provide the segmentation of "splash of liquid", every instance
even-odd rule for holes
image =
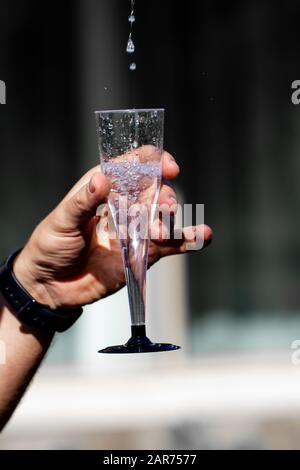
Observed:
[[[133,25],[135,21],[135,16],[134,12],[135,6],[135,0],[131,0],[131,10],[128,19],[130,26],[129,35],[126,48],[126,52],[130,55],[134,53],[135,51],[135,45],[133,39],[132,40]],[[135,62],[131,62],[128,68],[132,71],[136,70],[136,64]]]

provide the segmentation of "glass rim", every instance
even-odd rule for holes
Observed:
[[[164,112],[165,110],[165,108],[144,108],[140,109],[128,109],[108,110],[98,111],[94,111],[95,114],[103,114],[122,113],[133,113],[131,114],[142,112]]]

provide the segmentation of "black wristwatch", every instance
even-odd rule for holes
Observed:
[[[8,304],[12,308],[14,313],[21,323],[31,326],[53,331],[62,332],[70,328],[82,314],[83,309],[81,308],[66,310],[52,310],[37,302],[26,290],[20,283],[15,276],[13,272],[13,264],[15,259],[21,250],[18,250],[10,256],[0,267],[0,291]]]

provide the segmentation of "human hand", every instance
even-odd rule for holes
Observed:
[[[96,215],[97,206],[106,201],[109,190],[108,181],[96,166],[83,176],[60,203],[36,228],[15,262],[14,271],[17,278],[29,293],[39,302],[53,309],[64,309],[73,308],[94,302],[115,292],[124,286],[125,282],[123,267],[118,239],[110,240],[109,246],[98,237],[96,228],[100,218]],[[186,252],[186,247],[190,239],[191,229],[183,229],[183,236],[180,240],[168,239],[156,239],[150,241],[148,266],[150,266],[162,257]],[[176,210],[177,201],[175,191],[168,185],[163,182],[157,203],[169,206],[172,211]],[[169,153],[164,152],[162,175],[164,179],[174,179],[179,173],[179,168],[174,159]],[[200,232],[205,246],[212,240],[212,230],[206,226],[199,226],[195,229]]]

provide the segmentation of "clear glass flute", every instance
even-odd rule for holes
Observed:
[[[120,244],[128,293],[131,318],[131,329],[132,335],[126,344],[106,348],[98,352],[105,353],[138,353],[177,350],[179,346],[163,343],[154,343],[146,336],[145,313],[146,291],[146,278],[151,225],[153,221],[156,204],[161,183],[164,123],[164,109],[133,109],[131,110],[97,111],[96,116],[101,167],[102,171],[110,181],[111,188],[108,200],[108,205],[113,219]]]

